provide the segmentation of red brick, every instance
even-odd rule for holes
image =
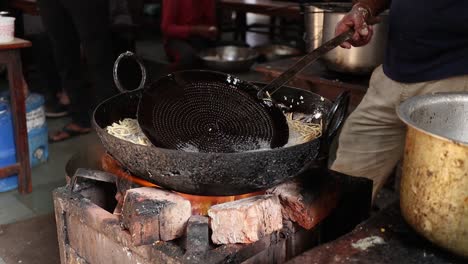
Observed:
[[[210,243],[209,230],[209,221],[208,217],[199,215],[194,215],[189,218],[186,231],[185,244],[186,253],[190,254],[193,253],[198,253],[208,251]]]
[[[272,194],[279,197],[279,199],[283,208],[283,217],[297,223],[302,227],[309,230],[322,221],[335,207],[337,203],[338,195],[337,189],[335,185],[324,186],[320,191],[305,189],[302,184],[296,181],[290,181],[267,190],[267,193]]]
[[[283,225],[280,202],[276,196],[270,195],[260,195],[227,203],[219,204],[211,207],[208,213],[211,221],[210,223],[212,231],[212,242],[216,244],[243,243],[251,243],[257,241],[263,237],[276,231],[281,229]]]
[[[189,201],[174,193],[156,188],[145,187],[128,190],[125,196],[122,212],[123,225],[129,230],[132,236],[132,241],[135,246],[149,244],[159,240],[166,241],[172,240],[182,236],[184,233],[187,222],[191,214],[191,206]]]

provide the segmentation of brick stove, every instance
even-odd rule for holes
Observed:
[[[349,231],[368,216],[372,186],[371,182],[365,179],[350,177],[321,169],[311,170],[298,179],[275,187],[265,192],[226,197],[209,197],[186,195],[146,186],[151,185],[134,179],[107,156],[100,146],[79,153],[70,160],[66,167],[68,181],[78,168],[86,168],[94,180],[80,178],[53,192],[59,244],[62,263],[250,263],[283,263],[308,249],[336,238]]]

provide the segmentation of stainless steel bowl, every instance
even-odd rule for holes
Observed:
[[[447,92],[413,97],[407,100],[400,105],[397,112],[401,120],[407,124],[432,136],[463,144],[468,146],[468,92],[455,93]]]
[[[199,53],[199,56],[205,65],[207,67],[213,70],[225,72],[233,72],[248,71],[255,62],[259,55],[257,51],[251,48],[234,46],[219,46],[221,47],[212,48],[204,50]]]
[[[273,44],[267,44],[269,45],[264,45],[256,47],[255,46],[255,50],[258,52],[261,59],[267,61],[272,61],[282,59],[288,57],[294,56],[298,56],[302,54],[301,50],[287,45]]]

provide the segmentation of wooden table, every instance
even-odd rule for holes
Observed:
[[[38,13],[37,0],[10,0],[9,3],[12,8],[19,10],[27,14],[34,15],[38,15]]]
[[[351,109],[355,108],[362,99],[367,90],[370,76],[357,76],[335,73],[327,70],[325,66],[319,60],[313,63],[300,73],[291,81],[289,85],[296,87],[305,89],[321,95],[328,99],[333,100],[343,91],[351,91]],[[253,67],[254,70],[263,74],[265,81],[269,81],[278,76],[294,64],[297,60],[297,58],[291,58],[282,60],[262,64],[258,64]]]
[[[247,25],[246,14],[251,13],[266,15],[271,17],[270,25],[266,25],[269,29],[270,39],[275,35],[275,20],[277,17],[288,18],[302,19],[301,11],[298,4],[293,2],[266,0],[219,0],[218,5],[219,6],[218,10],[236,12],[235,27],[233,30],[235,32],[235,36],[239,35],[244,42],[246,38],[246,32],[249,28],[249,25]],[[303,31],[303,22],[299,26],[300,35]]]
[[[222,9],[227,9],[240,12],[247,13],[253,13],[266,15],[273,16],[277,16],[294,18],[298,18],[302,17],[300,9],[298,4],[293,2],[280,1],[264,0],[219,0],[219,4]]]
[[[0,44],[0,63],[7,66],[9,84],[11,99],[11,111],[13,119],[16,148],[17,163],[0,169],[0,178],[4,178],[18,173],[18,191],[23,194],[32,192],[31,175],[31,170],[29,157],[28,138],[26,120],[26,100],[28,92],[23,85],[23,78],[20,54],[20,48],[31,47],[31,42],[21,39],[16,38],[13,42],[2,44]]]

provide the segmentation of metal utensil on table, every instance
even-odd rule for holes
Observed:
[[[256,50],[248,47],[232,46],[218,46],[220,47],[210,48],[201,51],[197,54],[207,68],[219,71],[226,72],[236,72],[249,71],[251,67],[255,62],[259,55]]]
[[[265,44],[267,45],[263,45],[254,47],[255,50],[259,53],[259,57],[258,61],[261,62],[266,62],[273,61],[290,57],[303,55],[303,52],[299,49],[289,45],[279,44]]]

